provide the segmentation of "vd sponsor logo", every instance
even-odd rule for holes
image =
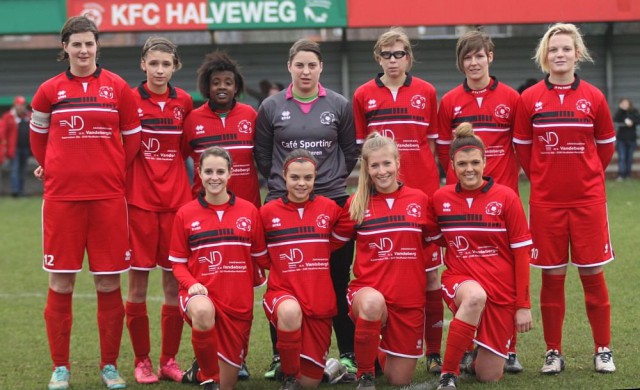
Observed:
[[[391,239],[387,237],[381,237],[377,242],[373,242],[369,243],[369,248],[378,251],[378,256],[382,256],[387,254],[393,250],[393,243]]]
[[[221,253],[217,251],[211,251],[208,256],[202,256],[197,259],[200,264],[206,264],[207,266],[208,272],[213,272],[216,268],[222,264],[223,257]]]
[[[453,239],[448,242],[451,248],[455,249],[458,253],[464,252],[465,251],[469,249],[469,243],[467,239],[463,236],[455,236]]]
[[[84,129],[84,121],[82,117],[77,115],[73,115],[67,120],[60,120],[59,123],[60,127],[67,127],[69,135],[75,135],[79,132]]]
[[[281,261],[286,261],[289,263],[288,266],[290,268],[295,268],[299,264],[303,262],[304,258],[303,252],[298,248],[291,248],[288,253],[283,253],[278,256]]]

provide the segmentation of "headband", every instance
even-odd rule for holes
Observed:
[[[301,163],[305,162],[309,162],[314,166],[314,170],[317,166],[316,162],[312,159],[307,157],[297,157],[290,160],[284,165],[283,170],[285,173],[287,170],[289,165],[294,162],[298,162]]]
[[[465,145],[455,150],[451,155],[451,159],[453,160],[453,156],[458,152],[464,150],[469,150],[474,149],[479,150],[483,155],[484,153],[483,147],[482,149],[481,147],[474,145]]]

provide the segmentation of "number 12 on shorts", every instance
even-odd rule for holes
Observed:
[[[54,255],[46,254],[44,254],[43,257],[43,265],[46,267],[53,267],[54,265]]]

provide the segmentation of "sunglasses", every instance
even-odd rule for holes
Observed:
[[[380,56],[385,59],[389,59],[393,56],[395,59],[399,59],[404,57],[407,53],[406,51],[395,51],[394,52],[388,51],[383,51],[379,53]]]

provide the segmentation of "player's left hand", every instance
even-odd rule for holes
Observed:
[[[40,166],[38,166],[34,171],[34,175],[37,179],[41,181],[44,180],[44,169]]]
[[[517,309],[515,316],[515,322],[516,328],[519,333],[524,333],[530,331],[532,328],[532,317],[530,309],[522,308]]]

